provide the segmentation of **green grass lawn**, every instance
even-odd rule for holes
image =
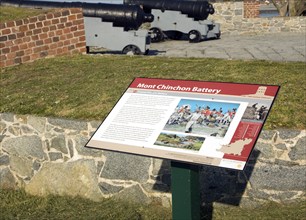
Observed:
[[[164,220],[171,219],[171,209],[162,207],[156,204],[142,205],[106,199],[100,202],[95,202],[80,198],[54,196],[41,197],[31,196],[22,191],[0,190],[0,211],[1,209],[0,219],[6,220],[13,219],[25,219],[29,220],[44,219],[87,219],[116,220]],[[229,220],[234,220],[267,219],[301,220],[305,219],[306,206],[306,202],[298,202],[284,205],[274,203],[270,203],[254,208],[242,208],[234,206],[218,207],[211,209],[202,208],[202,219]]]
[[[3,23],[9,21],[23,19],[29,17],[35,16],[46,13],[51,11],[53,10],[47,9],[36,9],[26,8],[22,8],[7,6],[0,6],[0,23]]]
[[[306,81],[305,73],[306,64],[301,62],[291,62],[285,63],[262,61],[239,61],[215,59],[169,58],[141,56],[135,57],[108,55],[76,55],[39,60],[35,62],[2,69],[1,76],[0,112],[11,112],[19,114],[30,114],[44,116],[51,116],[78,119],[98,120],[102,121],[135,77],[147,77],[212,81],[268,84],[281,86],[279,94],[266,123],[265,129],[286,128],[305,129],[306,119],[305,101]]]

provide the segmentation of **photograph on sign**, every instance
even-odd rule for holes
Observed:
[[[200,164],[205,164],[242,170],[257,139],[278,90],[278,86],[270,86],[247,84],[224,83],[196,81],[174,80],[143,78],[136,78],[123,95],[86,145],[88,147],[115,151]]]

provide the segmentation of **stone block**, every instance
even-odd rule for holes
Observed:
[[[4,169],[0,169],[0,189],[17,189],[17,187],[15,178],[12,173],[8,168],[2,168]]]
[[[7,165],[9,165],[10,161],[9,156],[7,155],[1,155],[0,158],[0,166]]]
[[[33,164],[32,160],[27,158],[28,157],[20,157],[11,155],[10,158],[10,166],[13,171],[19,176],[26,177],[31,177],[33,174],[32,168]]]
[[[272,140],[272,139],[277,132],[275,131],[268,131],[264,130],[266,131],[262,131],[259,137],[260,139],[267,140]]]
[[[89,139],[85,137],[80,135],[78,135],[74,138],[75,142],[75,149],[78,153],[79,154],[85,156],[102,157],[104,151],[91,148],[86,148],[85,145],[87,144],[88,140]]]
[[[3,149],[9,154],[15,155],[19,155],[21,157],[31,157],[40,159],[44,159],[45,158],[45,154],[42,148],[42,142],[39,136],[33,135],[31,136],[22,136],[14,138],[9,138],[4,140],[2,144]]]
[[[278,130],[279,132],[279,137],[284,140],[285,139],[292,139],[298,136],[301,132],[302,131],[297,130],[282,129]]]
[[[52,125],[57,126],[64,129],[76,130],[78,131],[83,130],[87,130],[88,128],[87,122],[77,121],[70,120],[64,119],[52,118],[48,118],[48,122]]]
[[[251,174],[249,181],[253,189],[259,190],[260,189],[276,190],[283,191],[290,191],[290,190],[294,191],[305,190],[305,181],[306,171],[305,166],[298,166],[286,167],[286,166],[266,164],[259,167],[255,167]],[[245,168],[250,170],[250,167]]]
[[[290,159],[294,161],[299,160],[306,160],[306,137],[302,137],[304,138],[299,139],[296,144],[291,150],[288,155]]]
[[[151,201],[151,199],[145,195],[139,185],[136,185],[126,188],[119,193],[114,195],[114,198],[117,199],[130,202],[144,204],[149,204]]]
[[[62,153],[56,152],[50,152],[48,153],[49,155],[50,161],[55,161],[59,159],[63,159],[63,157]]]
[[[34,129],[40,133],[43,133],[45,129],[46,123],[46,118],[39,117],[29,116],[28,119],[28,124],[34,128]]]
[[[136,181],[142,183],[146,182],[149,177],[149,168],[151,164],[151,159],[147,157],[133,155],[115,152],[105,151],[104,156],[105,154],[106,160],[101,176],[103,178],[111,179],[130,180]]]
[[[261,143],[260,142],[256,144],[255,147],[259,152],[260,150],[259,158],[257,159],[274,159],[275,157],[275,153],[273,149],[273,146],[271,144]]]
[[[2,120],[9,122],[14,122],[14,114],[10,113],[1,113],[1,115],[0,115]]]
[[[31,180],[29,184],[25,186],[25,190],[29,193],[35,195],[44,196],[50,194],[58,195],[77,196],[90,199],[96,201],[98,201],[103,198],[98,185],[98,179],[96,173],[96,168],[94,160],[81,159],[76,161],[64,163],[56,163],[48,162],[44,163],[40,170]]]
[[[102,193],[105,194],[114,194],[119,192],[125,187],[112,185],[104,182],[100,183],[99,182],[99,187]]]
[[[51,144],[50,147],[55,149],[65,154],[69,153],[68,152],[68,150],[66,146],[66,139],[64,135],[59,135],[55,137],[51,140]]]

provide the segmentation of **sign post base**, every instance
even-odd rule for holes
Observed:
[[[186,164],[184,163],[171,161],[171,180],[172,202],[172,214],[173,220],[200,220],[200,200],[199,177],[199,167],[196,165]]]

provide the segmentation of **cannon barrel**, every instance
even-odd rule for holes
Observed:
[[[154,16],[151,14],[145,13],[139,5],[125,5],[113,4],[95,3],[73,2],[61,2],[39,1],[34,1],[12,0],[1,0],[0,3],[2,5],[7,5],[23,7],[40,8],[82,8],[84,17],[100,17],[103,21],[108,22],[112,22],[113,26],[122,27],[130,29],[138,29],[143,23],[147,22],[151,22],[154,20]]]
[[[127,4],[142,5],[145,11],[147,12],[151,10],[152,9],[159,9],[163,11],[166,10],[179,11],[183,14],[185,14],[189,17],[193,18],[196,20],[206,20],[209,15],[214,13],[214,9],[212,5],[206,1],[202,1],[174,0],[125,0],[125,4]]]

